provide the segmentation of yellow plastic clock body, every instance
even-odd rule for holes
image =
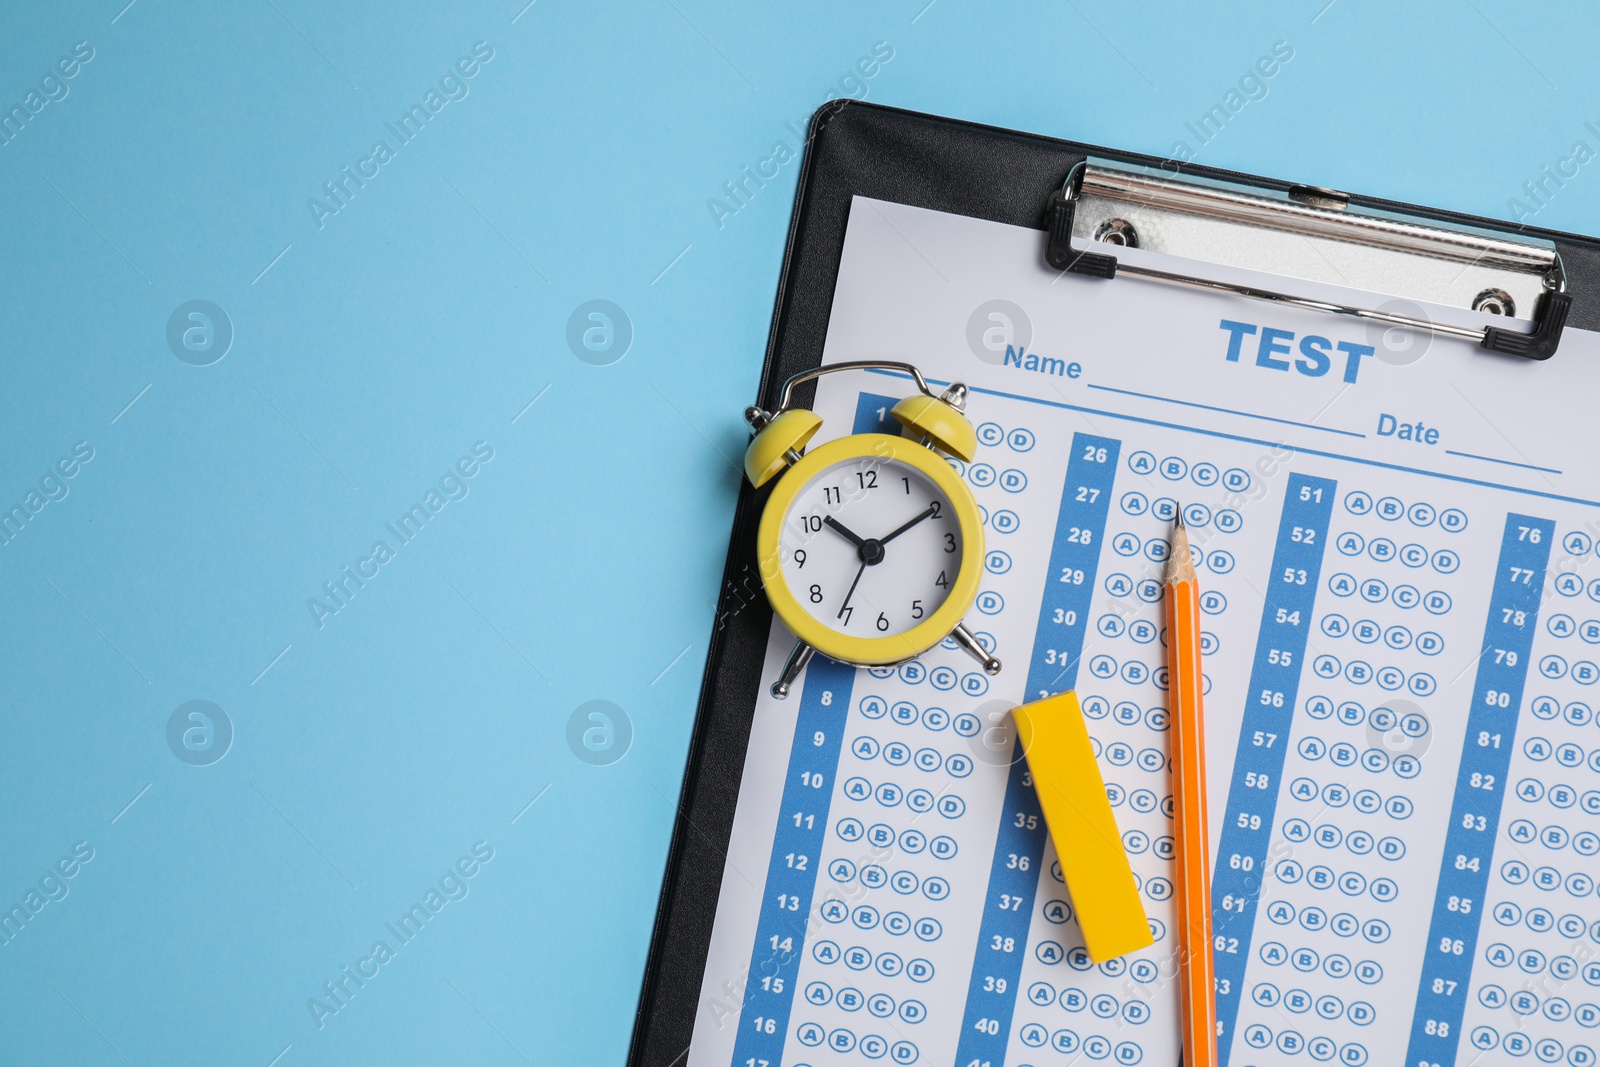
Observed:
[[[856,359],[797,372],[782,384],[773,411],[750,406],[744,414],[753,431],[743,462],[746,477],[757,490],[776,479],[756,532],[759,570],[773,610],[797,639],[770,692],[784,698],[817,650],[843,663],[880,666],[915,658],[948,638],[992,675],[1001,671],[1001,661],[961,620],[976,599],[985,558],[981,513],[971,492],[944,456],[971,463],[978,447],[977,433],[965,413],[967,386],[955,381],[937,394],[914,364],[894,361]],[[828,374],[860,371],[890,372],[910,378],[917,390],[889,409],[907,436],[872,433],[850,435],[805,451],[824,420],[794,403],[795,388]],[[812,561],[807,539],[827,526],[838,536],[835,547],[849,541],[855,574],[832,621],[808,609],[792,587],[788,561],[799,571]],[[893,516],[899,525],[874,536],[860,536],[836,516],[845,512],[844,486],[827,484],[826,474],[846,468],[863,494],[899,477],[909,501],[914,486],[933,498],[919,514]],[[887,616],[890,606],[880,609],[872,628],[881,634],[849,632],[856,609],[850,605],[868,568],[883,564],[890,555],[889,586],[897,595],[913,597],[903,611],[910,621],[897,630]],[[937,537],[934,561],[959,552],[959,562],[947,559],[930,584],[944,590],[943,598],[924,592],[934,607],[925,609],[914,577],[900,563],[931,551],[925,536],[931,529]],[[807,587],[806,601],[814,607],[827,599],[820,581]],[[786,530],[802,539],[785,557]],[[869,509],[865,517],[884,520],[884,512]],[[908,534],[889,551],[884,546]],[[819,486],[823,500],[813,500]]]
[[[773,610],[799,640],[835,660],[862,665],[882,665],[900,662],[920,655],[952,634],[977,596],[984,559],[982,517],[970,489],[944,458],[930,448],[906,438],[874,432],[841,437],[813,448],[784,472],[768,499],[758,527],[757,550],[761,576]],[[962,559],[943,602],[912,628],[880,637],[861,637],[833,628],[807,610],[791,587],[782,564],[781,536],[798,496],[821,472],[854,459],[865,465],[897,463],[914,469],[932,482],[949,503],[960,533]]]

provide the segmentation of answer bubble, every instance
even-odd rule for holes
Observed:
[[[1431,348],[1434,335],[1431,329],[1425,327],[1416,329],[1391,325],[1377,321],[1369,321],[1366,327],[1366,342],[1375,349],[1375,356],[1382,362],[1396,366],[1411,365],[1421,360]],[[1379,306],[1376,310],[1421,321],[1431,325],[1431,319],[1420,305],[1404,299],[1393,299]]]
[[[1030,318],[1020,306],[1008,300],[996,299],[981,303],[970,315],[966,329],[966,338],[972,352],[979,360],[992,365],[1002,365],[1007,347],[1013,346],[1020,351],[1032,343],[1032,327]]]
[[[566,728],[566,737],[569,748],[580,761],[595,766],[604,766],[616,763],[624,757],[631,747],[633,732],[631,720],[623,708],[610,701],[595,698],[580,705],[570,714]]]
[[[1431,724],[1420,705],[1405,699],[1393,699],[1383,703],[1367,714],[1365,728],[1367,749],[1380,751],[1391,759],[1401,756],[1409,756],[1419,759],[1430,749],[1432,738]]]
[[[192,766],[208,766],[221,760],[230,750],[234,733],[231,719],[221,707],[210,701],[197,699],[182,703],[169,717],[166,729],[166,740],[173,754],[182,761]]]
[[[580,360],[595,366],[606,366],[616,363],[626,355],[633,339],[633,327],[630,318],[620,306],[609,300],[595,299],[579,305],[570,315],[566,327],[567,345]]]
[[[202,367],[214,364],[222,359],[231,348],[234,332],[231,320],[223,308],[210,301],[196,298],[179,305],[168,318],[165,334],[169,348],[177,358],[193,366]]]

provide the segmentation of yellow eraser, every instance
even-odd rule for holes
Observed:
[[[1088,731],[1076,694],[1070,691],[1017,707],[1013,712],[1034,785],[1090,957],[1099,963],[1151,945],[1153,938],[1091,744]]]

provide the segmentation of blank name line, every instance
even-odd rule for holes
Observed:
[[[1366,438],[1366,434],[1358,432],[1322,426],[1314,424],[1231,409],[1129,390],[1092,384],[1087,384],[1090,389],[1155,400],[1184,406],[1315,430],[1335,434],[1360,438]]]

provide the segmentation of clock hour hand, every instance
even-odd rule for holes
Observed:
[[[840,523],[831,516],[824,516],[823,521],[824,525],[828,526],[850,541],[860,550],[865,547],[866,541]]]
[[[938,510],[938,505],[930,505],[927,509],[879,540],[880,544],[886,543],[913,527],[922,521],[936,514]]]

